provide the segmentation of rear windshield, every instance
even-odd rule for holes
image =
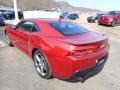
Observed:
[[[61,33],[66,36],[75,35],[82,34],[86,32],[87,32],[87,30],[79,25],[71,22],[53,22],[55,23],[50,23],[50,25]]]
[[[74,16],[78,16],[78,14],[73,14]]]

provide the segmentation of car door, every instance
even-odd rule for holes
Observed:
[[[12,25],[8,31],[7,31],[11,40],[14,45],[14,46],[19,47],[19,41],[20,37],[19,37],[21,34],[21,29],[20,28],[23,23],[24,25],[24,21],[21,21],[21,22],[17,24],[17,25],[13,27]]]
[[[28,21],[25,21],[25,22],[18,26],[16,30],[15,29],[17,42],[15,43],[18,48],[19,48],[26,53],[28,53],[28,43],[30,38],[33,25],[34,24]]]

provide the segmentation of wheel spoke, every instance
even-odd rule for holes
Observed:
[[[37,55],[36,56],[37,62],[40,63],[41,63],[40,57]]]
[[[37,70],[41,75],[41,71],[39,66],[35,68],[37,69]]]
[[[38,68],[39,67],[39,63],[38,65],[36,61],[35,63],[35,67]]]
[[[42,65],[40,66],[41,70],[41,74],[44,75],[45,73],[44,74],[44,69]]]
[[[42,64],[44,69],[47,70],[47,68],[45,62]]]
[[[43,63],[45,59],[44,59],[42,55],[41,58],[42,63]]]
[[[41,56],[42,65],[45,70],[47,70],[46,63],[45,62],[45,58],[44,60],[43,56]]]

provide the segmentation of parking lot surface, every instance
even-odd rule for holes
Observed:
[[[107,34],[109,36],[116,38],[120,40],[120,26],[112,27],[111,26],[99,25],[96,23],[82,23],[79,21],[74,21],[79,24],[80,24],[86,28],[88,28],[88,30],[91,30],[103,33]]]
[[[120,90],[120,50],[120,40],[115,37],[111,35],[109,36],[112,37],[109,41],[110,41],[110,52],[108,60],[103,70],[97,75],[91,78],[90,78],[83,83],[79,82],[74,83],[68,82],[54,78],[49,80],[45,80],[39,77],[34,68],[33,61],[26,55],[17,49],[13,47],[9,47],[5,42],[4,33],[4,28],[0,28],[0,44],[1,42],[0,51],[0,90]],[[91,28],[95,29],[99,31],[102,28],[100,28],[95,25],[86,24],[82,26],[86,26],[87,28]],[[106,30],[110,28],[111,27],[105,27]]]

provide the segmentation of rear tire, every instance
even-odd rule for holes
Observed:
[[[35,68],[38,74],[39,75],[43,78],[45,79],[49,79],[53,77],[52,76],[50,65],[49,65],[47,57],[45,56],[46,55],[41,52],[42,51],[36,50],[34,53],[33,57],[34,63]]]

